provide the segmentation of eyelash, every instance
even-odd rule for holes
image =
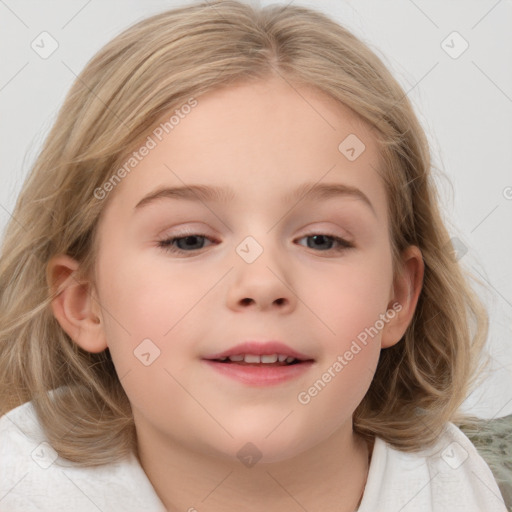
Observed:
[[[187,254],[196,252],[202,250],[200,249],[189,251],[183,250],[178,248],[173,245],[175,241],[191,237],[205,238],[211,241],[211,238],[202,233],[186,233],[158,241],[158,247],[166,252],[170,253]],[[304,235],[297,240],[299,240],[315,236],[322,236],[332,240],[340,245],[337,249],[330,248],[324,251],[318,251],[321,252],[329,252],[333,251],[337,253],[342,252],[348,249],[354,248],[354,245],[342,238],[324,233],[312,233]]]

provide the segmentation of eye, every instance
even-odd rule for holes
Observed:
[[[187,233],[186,235],[174,237],[158,241],[158,246],[167,252],[176,253],[188,253],[200,250],[204,247],[204,240],[212,240],[207,235],[198,233]]]
[[[307,247],[314,249],[318,249],[322,252],[331,251],[340,252],[350,248],[354,248],[354,245],[342,238],[332,235],[325,234],[319,233],[307,235],[297,240],[301,240],[305,238],[311,240],[311,244],[308,240]],[[334,243],[337,247],[332,248]]]
[[[172,237],[158,241],[158,246],[167,252],[181,254],[190,253],[201,250],[205,247],[205,241],[215,241],[206,235],[201,233],[187,233],[180,236]],[[308,239],[307,248],[316,249],[322,252],[333,251],[340,252],[353,247],[353,244],[337,236],[319,233],[306,235],[297,240]]]

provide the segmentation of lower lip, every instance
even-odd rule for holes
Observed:
[[[205,363],[216,371],[226,376],[243,383],[254,386],[267,386],[280,384],[298,377],[306,372],[310,369],[314,362],[310,361],[292,365],[282,366],[257,366],[241,365],[234,363],[225,363],[209,360],[202,360]]]

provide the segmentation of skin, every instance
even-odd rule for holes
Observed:
[[[352,414],[365,395],[373,377],[381,350],[398,343],[412,319],[422,284],[423,263],[419,249],[412,246],[402,253],[403,273],[393,279],[385,187],[379,174],[380,158],[372,131],[351,110],[309,87],[293,88],[280,78],[234,85],[198,97],[198,105],[116,187],[100,219],[96,282],[78,286],[71,274],[79,264],[64,254],[53,258],[47,269],[51,282],[63,290],[52,304],[55,317],[72,339],[87,351],[98,352],[108,348],[133,409],[141,464],[167,510],[222,511],[239,504],[246,511],[353,511],[358,504],[367,478],[369,447],[352,429]],[[313,366],[299,377],[279,385],[256,387],[236,382],[206,368],[200,358],[226,349],[245,340],[279,340],[315,359]],[[307,405],[297,400],[346,350],[361,332],[372,325],[397,301],[402,308]],[[139,209],[133,208],[147,194],[160,186],[181,186],[185,184],[232,186],[236,197],[228,202],[161,198]],[[305,182],[339,183],[356,187],[366,195],[374,209],[353,196],[283,202],[283,196]],[[172,254],[157,245],[160,240],[182,236],[187,228],[208,238],[191,239],[193,251]],[[367,148],[351,162],[337,148],[349,134],[356,134]],[[253,237],[264,251],[249,265],[235,250],[248,235]],[[133,355],[135,348],[148,337],[161,353],[148,367]],[[241,463],[236,453],[249,441],[261,452],[261,459],[251,468]],[[352,242],[353,247],[341,248],[333,239],[313,239],[314,234],[336,236]]]

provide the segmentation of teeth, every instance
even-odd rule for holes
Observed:
[[[246,354],[244,357],[244,361],[247,363],[260,363],[261,361],[260,356],[258,355]]]
[[[234,355],[219,359],[223,361],[229,360],[233,362],[239,362],[243,361],[246,363],[266,363],[271,364],[277,362],[282,362],[286,361],[288,363],[295,361],[295,357],[278,354],[261,355],[248,354],[243,355]]]

